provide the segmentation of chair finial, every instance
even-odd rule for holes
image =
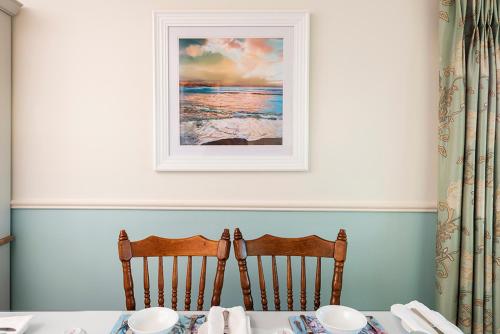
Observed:
[[[230,234],[229,229],[226,228],[226,230],[225,228],[221,236],[221,239],[228,240],[230,240]]]
[[[338,240],[346,241],[347,240],[347,236],[345,230],[346,229],[340,229],[338,234],[337,239]]]
[[[238,229],[240,228],[236,228],[234,232],[234,239],[237,240],[241,240],[242,238],[242,234],[240,230]]]
[[[125,230],[121,230],[119,236],[119,241],[121,241],[128,240],[128,236]]]

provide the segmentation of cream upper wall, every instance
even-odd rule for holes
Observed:
[[[13,206],[118,205],[182,206],[251,206],[395,209],[428,209],[435,207],[437,168],[437,2],[433,0],[344,1],[336,0],[260,0],[244,1],[222,0],[25,0],[23,9],[14,21],[13,144]],[[154,172],[153,167],[153,102],[152,11],[170,9],[305,9],[311,12],[310,88],[310,171],[304,172]]]

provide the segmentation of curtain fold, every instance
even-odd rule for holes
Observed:
[[[439,35],[440,39],[439,108],[439,149],[438,216],[436,243],[436,273],[437,309],[451,321],[455,322],[466,333],[500,333],[500,162],[494,159],[500,149],[499,102],[497,74],[500,67],[499,32],[499,0],[440,0],[440,12]]]

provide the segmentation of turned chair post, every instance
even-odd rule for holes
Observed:
[[[220,305],[220,298],[223,285],[225,268],[226,262],[229,257],[230,247],[231,246],[230,239],[230,234],[229,229],[224,229],[222,234],[219,243],[217,251],[217,265],[216,274],[214,282],[213,293],[211,304],[213,306]]]
[[[126,300],[126,306],[127,310],[135,310],[135,301],[133,287],[133,281],[130,262],[132,255],[130,241],[127,234],[125,230],[120,231],[118,246],[119,250],[119,257],[122,264],[123,276],[123,283],[125,292]]]
[[[253,310],[253,300],[251,294],[251,285],[248,273],[246,261],[246,257],[247,257],[245,241],[242,239],[242,235],[238,227],[234,232],[234,240],[233,242],[235,254],[238,264],[239,269],[241,286],[245,308],[247,310]]]
[[[336,305],[340,305],[340,299],[342,286],[343,272],[344,264],[346,256],[347,248],[347,238],[345,230],[341,229],[338,234],[335,244],[334,258],[335,260],[334,273],[332,281],[332,292],[331,297],[330,304]]]

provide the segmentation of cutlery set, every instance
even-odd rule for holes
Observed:
[[[306,331],[307,334],[313,334],[313,332],[308,322],[307,321],[307,317],[306,319],[305,315],[300,315],[300,318],[304,324]]]
[[[366,316],[368,325],[372,328],[375,333],[376,334],[383,334],[384,332],[377,326],[376,325],[373,320],[375,318],[372,316]]]

